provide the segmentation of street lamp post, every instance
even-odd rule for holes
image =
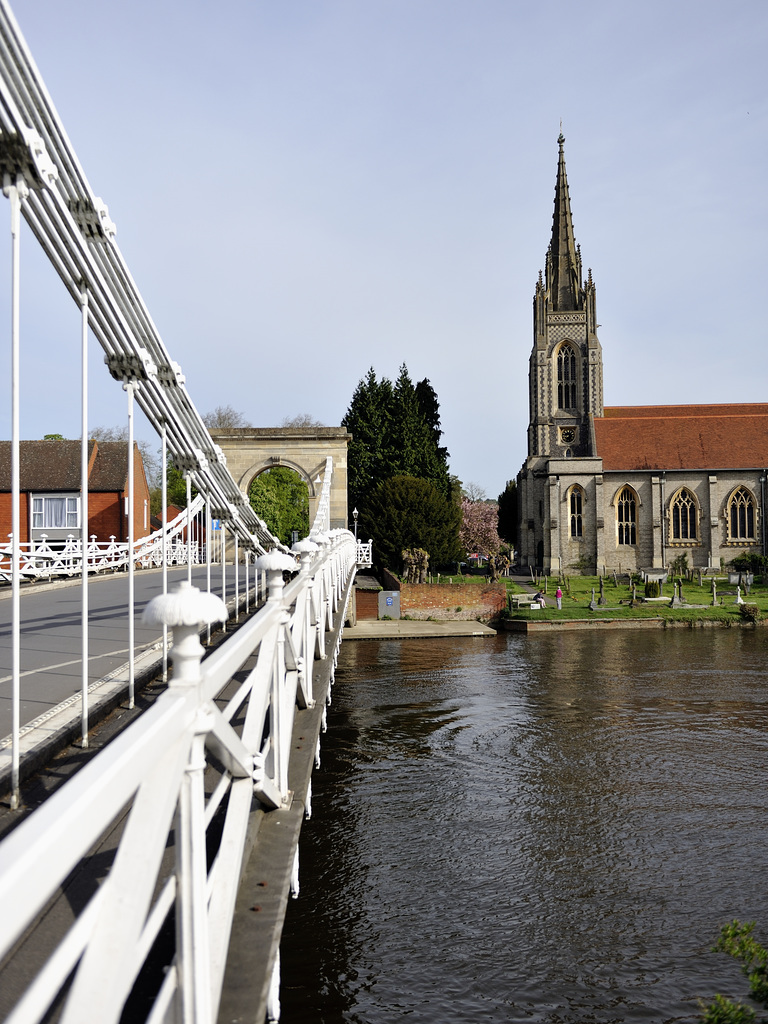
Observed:
[[[355,539],[357,542],[357,522],[359,513],[357,508],[356,507],[353,509],[354,529],[354,533]]]

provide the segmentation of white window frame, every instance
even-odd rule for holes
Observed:
[[[31,494],[31,530],[76,530],[80,528],[81,520],[81,513],[80,495],[71,493]],[[53,501],[59,502],[64,501],[64,525],[59,526],[53,525]]]

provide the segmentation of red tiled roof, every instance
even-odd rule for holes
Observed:
[[[594,420],[598,456],[602,458],[604,471],[699,469],[703,470],[763,468],[768,467],[768,404],[618,407],[605,407],[603,417]]]

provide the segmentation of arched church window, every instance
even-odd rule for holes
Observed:
[[[570,536],[576,538],[581,538],[583,535],[583,492],[580,487],[575,486],[570,490],[569,501],[569,512]]]
[[[729,536],[731,540],[755,540],[755,502],[749,491],[744,487],[738,487],[731,496],[728,508]]]
[[[697,508],[695,500],[691,492],[683,487],[674,497],[672,503],[672,539],[678,541],[683,540],[695,540],[697,536]]]
[[[574,348],[566,344],[561,347],[557,356],[557,376],[558,398],[558,408],[565,409],[571,409],[577,407],[577,360]]]
[[[616,505],[618,540],[618,545],[636,545],[637,501],[635,492],[629,487],[624,487],[619,494]]]

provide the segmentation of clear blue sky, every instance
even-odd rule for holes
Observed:
[[[768,5],[765,1],[653,0],[643,3],[486,0],[138,0],[119,4],[93,0],[23,0],[13,8],[92,187],[108,203],[121,250],[201,413],[229,403],[259,427],[302,412],[337,426],[368,366],[392,378],[405,360],[414,380],[428,377],[438,393],[452,472],[496,496],[525,458],[532,293],[549,238],[560,122],[562,118],[576,237],[596,282],[607,404],[768,401],[765,320]],[[51,271],[41,264],[28,231],[23,239],[23,437],[79,433],[78,314]],[[124,417],[124,396],[94,353],[91,423],[117,426]],[[8,323],[8,282],[0,293],[0,323]],[[0,436],[10,437],[6,400],[0,406]],[[7,281],[8,244],[0,248],[0,281]]]

